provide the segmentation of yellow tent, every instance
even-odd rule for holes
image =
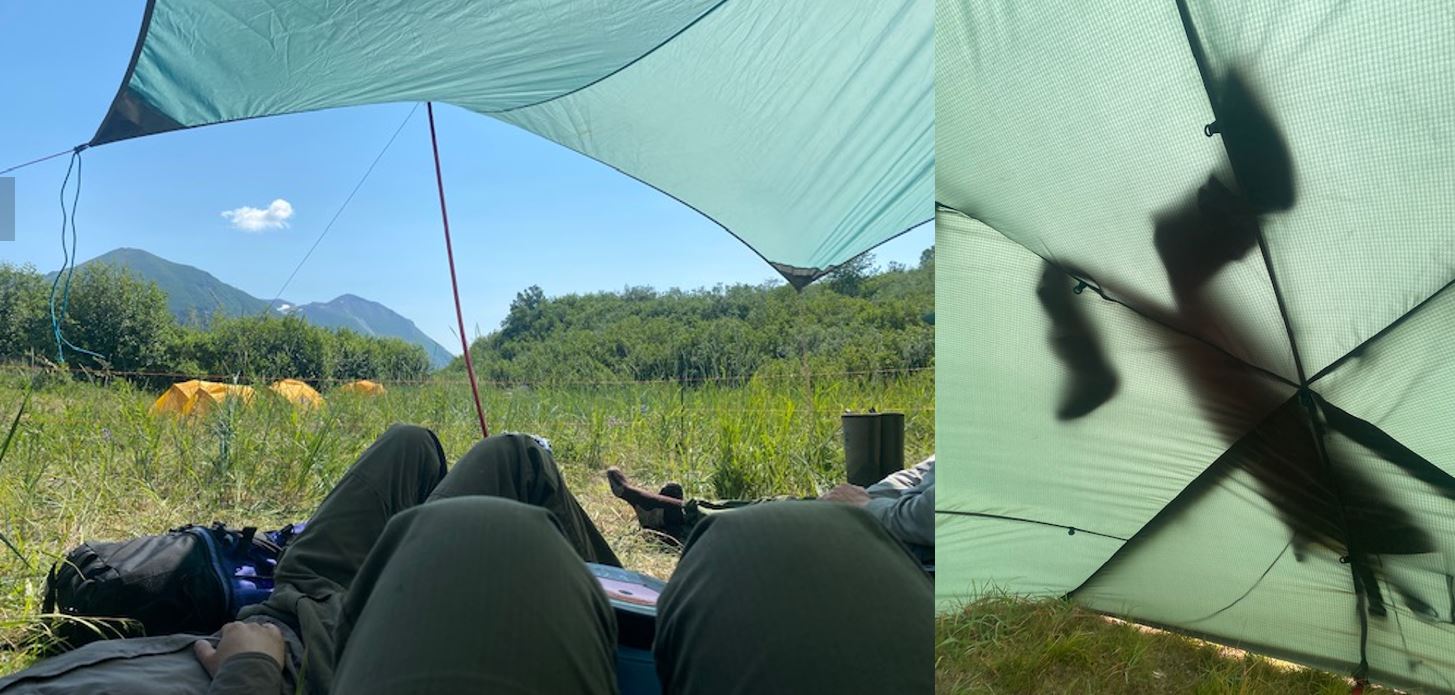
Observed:
[[[202,414],[231,396],[241,397],[245,403],[251,401],[253,394],[252,387],[197,380],[190,380],[173,384],[153,403],[148,412],[154,416],[168,413],[181,415]]]
[[[155,416],[165,413],[172,413],[181,414],[186,412],[187,408],[202,382],[198,380],[191,380],[170,385],[156,400],[148,410],[149,415]]]
[[[339,387],[340,391],[361,395],[374,396],[385,394],[386,390],[382,384],[368,380],[357,380]]]
[[[250,403],[254,393],[252,388],[248,386],[203,381],[196,391],[189,404],[183,412],[189,414],[201,415],[220,405],[229,397],[240,397],[245,405]]]
[[[284,379],[271,384],[270,389],[296,405],[308,408],[318,408],[324,404],[324,399],[320,394],[305,382],[295,379]]]

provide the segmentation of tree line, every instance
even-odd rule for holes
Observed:
[[[470,351],[481,379],[515,383],[623,381],[742,381],[764,373],[788,376],[852,373],[873,374],[927,368],[934,362],[934,248],[929,248],[914,267],[892,263],[880,270],[866,253],[800,292],[780,283],[720,286],[691,290],[628,287],[621,291],[547,297],[538,285],[518,292],[498,330],[474,341]],[[110,264],[90,264],[75,272],[61,326],[66,341],[98,356],[67,348],[68,365],[116,371],[231,376],[248,383],[290,376],[315,382],[363,378],[388,381],[424,379],[430,372],[425,349],[402,340],[316,327],[293,315],[212,316],[203,328],[177,322],[161,288]],[[0,264],[0,362],[55,362],[57,345],[50,318],[51,281],[31,268]],[[463,362],[457,358],[444,372],[459,374]]]
[[[76,271],[66,294],[64,276],[56,292],[57,312],[65,304],[61,327],[64,339],[76,348],[64,350],[67,366],[122,372],[232,376],[245,383],[288,377],[312,381],[366,379],[390,381],[424,378],[431,368],[424,348],[399,339],[367,336],[345,329],[333,330],[317,327],[296,316],[275,314],[235,317],[213,316],[205,329],[179,323],[167,307],[165,293],[153,282],[141,280],[123,269],[104,264],[90,264]],[[52,282],[33,268],[0,263],[0,362],[56,362],[57,342],[51,319]],[[164,382],[170,379],[139,377],[139,381]]]
[[[657,291],[649,287],[629,287],[621,291],[548,297],[535,285],[517,294],[500,329],[473,342],[470,353],[481,379],[515,382],[639,380],[736,381],[767,373],[783,374],[882,373],[931,367],[934,359],[934,252],[930,247],[915,268],[893,263],[878,270],[871,255],[860,256],[801,292],[782,284],[716,286],[710,289]],[[458,358],[447,370],[463,369]]]

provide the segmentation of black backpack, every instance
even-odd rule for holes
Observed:
[[[43,609],[48,616],[42,650],[53,653],[69,650],[98,639],[179,633],[211,634],[233,619],[241,607],[265,599],[272,589],[272,573],[283,547],[294,534],[294,526],[260,535],[255,528],[230,529],[219,523],[210,527],[194,525],[174,529],[165,534],[114,542],[87,542],[69,552],[65,560],[53,565],[48,575]]]

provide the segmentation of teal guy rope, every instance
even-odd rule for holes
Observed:
[[[53,279],[49,299],[49,310],[53,335],[57,346],[57,362],[64,364],[64,343],[57,314],[56,303],[56,296],[62,277],[67,275],[67,271],[70,261],[68,246],[66,240],[67,225],[69,216],[66,204],[65,193],[79,155],[73,152],[60,191],[60,199],[62,215],[61,240],[61,246],[63,253],[63,264]],[[68,298],[69,280],[66,286]]]
[[[62,364],[66,363],[64,351],[68,346],[72,351],[92,356],[105,361],[105,356],[76,346],[64,337],[62,323],[68,311],[70,287],[74,273],[77,239],[75,216],[80,194],[82,168],[81,153],[87,147],[83,145],[74,149],[59,194],[62,216],[61,241],[63,256],[62,268],[53,280],[49,301],[51,324],[57,347],[57,361]],[[65,193],[74,169],[76,180],[75,190],[68,210]],[[58,313],[56,306],[57,289],[61,289],[61,306]],[[70,232],[69,247],[67,243],[67,228]],[[65,281],[62,287],[61,280],[64,275]]]

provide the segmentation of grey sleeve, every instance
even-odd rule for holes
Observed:
[[[207,691],[208,695],[284,695],[284,681],[281,668],[271,656],[260,652],[243,652],[232,656],[223,662]]]
[[[866,506],[867,510],[877,518],[893,536],[908,544],[922,546],[933,547],[935,534],[934,523],[935,497],[933,477],[931,473],[920,485],[906,490],[897,498],[872,498]]]
[[[932,456],[912,467],[895,472],[865,489],[873,497],[897,497],[901,492],[923,484],[926,476],[933,474],[935,457]]]

